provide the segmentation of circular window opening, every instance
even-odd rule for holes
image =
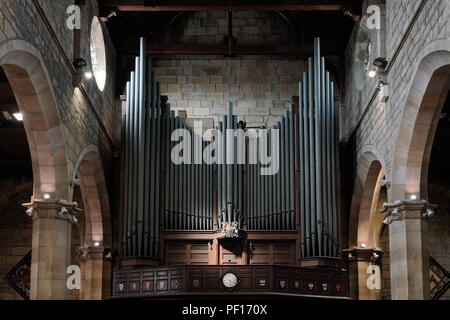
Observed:
[[[90,40],[91,59],[94,76],[99,89],[102,91],[104,90],[106,81],[106,52],[103,34],[102,28],[99,19],[96,17],[94,17],[91,26],[91,42]]]

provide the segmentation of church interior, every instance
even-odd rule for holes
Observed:
[[[450,143],[450,1],[444,0],[224,0],[0,0],[0,300],[109,300],[220,299],[425,300],[450,300]]]

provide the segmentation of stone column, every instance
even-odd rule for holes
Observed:
[[[104,248],[100,246],[92,246],[88,247],[80,247],[81,257],[81,269],[82,273],[81,298],[83,300],[102,300],[103,296],[103,281],[104,259]]]
[[[422,200],[420,201],[397,201],[392,204],[385,204],[382,212],[386,215],[385,223],[389,223],[391,284],[391,294],[393,300],[425,300],[430,299],[429,264],[427,218],[434,214],[430,206],[427,201]]]
[[[368,273],[368,269],[373,265],[379,266],[381,257],[383,255],[383,251],[379,248],[367,248],[351,247],[353,248],[341,250],[348,262],[349,269],[350,291],[350,296],[352,299],[363,300],[379,300],[381,296],[381,288],[373,288],[368,286],[368,281],[372,282],[370,278],[372,276],[380,276],[377,280],[381,282],[381,274],[377,275],[372,273]]]
[[[77,221],[73,214],[74,212],[78,211],[76,203],[70,203],[60,200],[36,200],[31,203],[23,205],[28,208],[27,213],[33,220],[32,253],[30,288],[30,299],[35,300],[62,300],[67,298],[66,273],[68,264],[70,263],[71,241],[71,228],[73,223]]]

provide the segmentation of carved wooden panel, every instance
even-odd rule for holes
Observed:
[[[274,242],[260,241],[255,241],[250,244],[249,248],[250,264],[253,265],[273,265],[271,264],[280,265],[296,265],[295,260],[295,242],[283,241]]]
[[[209,247],[208,242],[166,242],[166,259],[167,265],[171,266],[178,265],[203,265],[208,264]]]
[[[342,297],[348,297],[348,273],[340,270],[332,269],[320,269],[280,266],[240,266],[228,265],[216,266],[195,266],[191,265],[168,268],[143,269],[115,271],[113,278],[113,297],[119,297],[156,296],[183,293],[196,293],[201,294],[220,293],[224,294],[239,293],[286,293],[291,294]],[[230,272],[234,273],[239,281],[233,289],[229,290],[222,285],[222,276]]]
[[[241,242],[229,241],[220,242],[219,249],[219,265],[238,265],[243,264],[243,248]]]

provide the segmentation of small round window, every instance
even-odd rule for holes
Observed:
[[[94,17],[91,26],[91,39],[90,43],[91,57],[93,72],[98,88],[102,91],[104,90],[106,81],[106,53],[104,40],[102,28],[99,19],[96,17]]]

